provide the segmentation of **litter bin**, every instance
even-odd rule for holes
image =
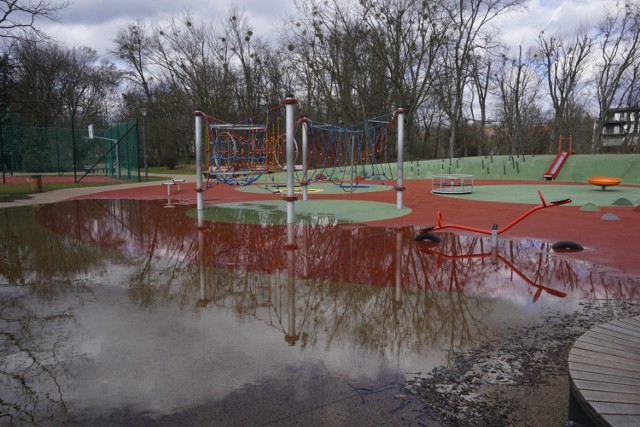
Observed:
[[[31,188],[32,192],[41,192],[43,191],[42,180],[42,176],[40,175],[32,175],[30,178]]]

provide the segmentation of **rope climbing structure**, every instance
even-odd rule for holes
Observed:
[[[197,190],[200,194],[207,189],[221,183],[233,185],[260,185],[274,193],[281,193],[280,188],[286,186],[286,200],[297,198],[293,189],[294,185],[302,189],[303,199],[307,198],[307,188],[311,183],[321,181],[333,183],[349,193],[355,191],[363,179],[378,179],[384,184],[394,179],[391,162],[395,158],[396,172],[395,185],[389,185],[397,191],[397,208],[402,209],[403,175],[403,150],[405,109],[399,108],[392,113],[366,120],[356,125],[347,127],[332,125],[311,120],[304,115],[294,124],[293,111],[298,102],[291,96],[287,96],[280,105],[248,119],[235,123],[229,123],[208,115],[200,110],[195,110],[196,124],[196,161],[202,150],[208,162],[206,174],[198,167]],[[392,132],[393,124],[397,123],[397,136]],[[202,135],[201,126],[205,124],[206,136]],[[278,183],[285,176],[286,185]],[[206,175],[206,186],[201,185]]]

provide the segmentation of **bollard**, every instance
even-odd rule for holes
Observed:
[[[42,175],[32,175],[30,176],[30,180],[31,188],[32,192],[38,193],[43,191],[42,179]]]

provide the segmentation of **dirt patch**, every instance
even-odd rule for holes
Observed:
[[[568,380],[568,354],[576,339],[593,326],[621,318],[631,317],[640,314],[640,302],[607,301],[602,303],[583,303],[581,309],[570,314],[550,314],[544,317],[540,324],[526,328],[510,329],[494,340],[485,342],[473,349],[455,354],[451,367],[439,367],[425,375],[416,375],[414,379],[406,383],[404,391],[417,396],[422,400],[428,414],[446,426],[529,426],[533,425],[562,426],[567,424],[569,391]]]

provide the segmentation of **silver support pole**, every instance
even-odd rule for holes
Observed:
[[[197,208],[199,211],[203,209],[203,172],[202,168],[203,144],[203,117],[204,115],[201,110],[197,109],[194,113],[195,117],[195,139],[196,161],[196,181],[197,203]]]
[[[303,200],[308,200],[308,143],[308,122],[305,116],[302,121],[302,160],[303,176],[302,180]]]
[[[295,223],[295,212],[294,203],[297,197],[295,196],[294,189],[294,176],[295,162],[294,139],[295,126],[294,125],[294,109],[297,102],[293,96],[294,95],[287,95],[283,102],[285,104],[286,120],[286,160],[287,190],[286,195],[284,198],[287,203],[287,224],[291,224]]]
[[[405,132],[404,125],[406,109],[402,108],[396,109],[397,119],[397,182],[396,186],[397,196],[397,209],[402,209],[403,203],[403,193],[404,189],[403,182],[403,161],[404,138]]]

